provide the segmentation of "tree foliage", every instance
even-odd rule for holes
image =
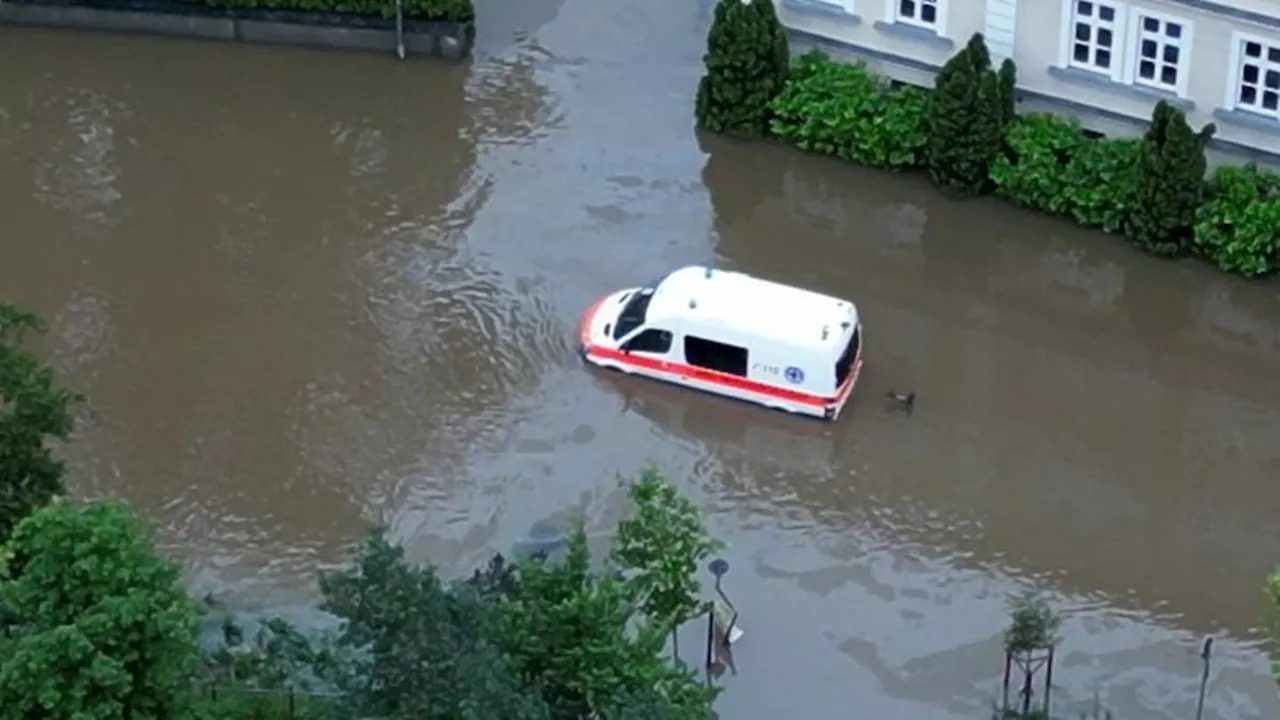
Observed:
[[[1017,73],[1015,61],[1007,58],[1002,62],[997,75],[997,88],[999,93],[1001,112],[1001,128],[1007,128],[1017,115],[1016,108],[1016,79]]]
[[[1136,198],[1124,223],[1125,233],[1135,244],[1155,254],[1169,256],[1178,254],[1189,247],[1198,209],[1204,196],[1207,162],[1204,150],[1217,129],[1213,124],[1206,125],[1199,133],[1192,130],[1184,113],[1161,100],[1154,109],[1151,123],[1140,144],[1135,169]]]
[[[788,41],[776,14],[773,2],[766,0],[719,0],[709,32],[704,60],[706,71],[698,86],[695,105],[697,127],[711,131],[749,138],[760,138],[768,132],[771,103],[782,90],[787,78],[790,56]]]
[[[814,50],[796,60],[784,89],[773,101],[770,128],[774,136],[805,150],[833,154],[845,160],[868,166],[904,169],[920,166],[927,142],[926,123],[929,95],[924,89],[906,85],[895,85],[863,64],[833,60]]]
[[[963,49],[946,63],[937,76],[928,120],[929,142],[927,149],[927,163],[931,177],[939,187],[959,196],[976,196],[987,188],[988,168],[1001,150],[1005,123],[1012,115],[1013,89],[1017,71],[1009,60],[998,74],[993,70],[990,56],[982,34],[975,34]]]
[[[716,693],[682,667],[668,663],[661,654],[673,618],[698,606],[696,581],[680,574],[696,575],[698,559],[714,548],[692,508],[657,471],[648,471],[631,489],[638,509],[624,525],[627,549],[613,556],[643,565],[628,567],[628,580],[594,567],[584,527],[579,523],[557,561],[540,554],[511,563],[500,555],[460,582],[444,582],[430,566],[415,566],[381,531],[370,533],[356,549],[349,567],[321,577],[322,610],[337,618],[338,630],[329,637],[310,643],[281,620],[270,621],[251,643],[230,622],[219,664],[258,687],[279,687],[308,677],[324,683],[342,697],[331,710],[334,717],[376,717],[388,720],[486,720],[497,717],[513,720],[579,720],[590,717],[605,720],[707,720]],[[653,548],[672,547],[677,561],[664,567]]]
[[[585,532],[580,526],[571,536],[565,558],[555,563],[539,555],[512,565],[500,556],[462,583],[444,583],[430,567],[415,567],[380,533],[372,533],[361,546],[352,567],[322,578],[323,609],[337,616],[342,624],[335,640],[315,654],[315,670],[345,696],[343,711],[350,717],[484,719],[499,717],[519,720],[658,717],[676,720],[707,718],[714,693],[689,674],[660,659],[666,628],[634,624],[634,600],[625,584],[608,574],[593,572]]]
[[[1010,604],[1010,625],[1004,634],[1005,651],[1016,654],[1024,654],[1050,648],[1058,642],[1058,633],[1061,621],[1044,600],[1032,591],[1013,598]]]
[[[190,701],[191,679],[198,660],[195,607],[180,583],[180,567],[153,552],[144,526],[124,507],[110,503],[95,503],[82,508],[56,501],[20,522],[5,547],[6,570],[0,580],[0,720],[112,720],[125,717],[146,720],[178,717]]]
[[[1197,211],[1194,243],[1197,250],[1221,269],[1252,277],[1276,272],[1280,267],[1280,175],[1265,171],[1253,163],[1240,167],[1224,166],[1217,169],[1208,184],[1205,201]]]
[[[500,635],[503,562],[491,566],[489,572],[467,584],[447,585],[430,568],[411,565],[405,559],[403,549],[388,542],[382,532],[372,532],[361,544],[351,567],[321,578],[322,609],[336,616],[342,625],[334,642],[317,654],[315,670],[345,696],[343,702],[348,717],[376,717],[391,720],[486,720],[499,717],[514,720],[540,720],[551,717],[536,685],[527,685],[504,655]]]
[[[654,623],[673,632],[681,624],[699,613],[703,606],[698,575],[700,564],[724,546],[710,537],[693,502],[680,494],[676,487],[655,468],[651,466],[644,469],[638,478],[627,486],[627,494],[634,507],[631,515],[620,523],[610,557],[617,565],[630,571],[629,583],[642,613]]]
[[[72,429],[71,409],[80,397],[56,384],[53,370],[23,345],[27,334],[43,330],[36,316],[0,301],[0,542],[7,538],[19,521],[63,492],[63,465],[53,454],[51,440],[66,440]]]

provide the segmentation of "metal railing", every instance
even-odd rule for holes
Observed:
[[[324,720],[334,717],[341,694],[299,690],[291,688],[267,689],[221,682],[211,682],[202,688],[203,697],[213,703],[226,703],[236,708],[240,717],[256,720]]]

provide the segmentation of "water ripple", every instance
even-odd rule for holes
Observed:
[[[116,203],[123,197],[114,185],[122,173],[117,158],[116,123],[130,116],[129,109],[104,94],[90,90],[79,90],[70,100],[66,122],[70,137],[60,136],[52,149],[36,167],[35,196],[50,206],[100,225],[115,225],[120,219],[115,215]]]

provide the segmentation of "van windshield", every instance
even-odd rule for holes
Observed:
[[[661,281],[661,279],[641,287],[633,293],[621,310],[612,335],[614,340],[620,339],[645,323],[648,307]]]

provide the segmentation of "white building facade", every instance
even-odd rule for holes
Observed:
[[[1111,135],[1142,133],[1156,102],[1162,99],[1185,111],[1194,128],[1213,121],[1218,129],[1213,146],[1216,161],[1256,160],[1280,165],[1280,0],[774,0],[797,53],[816,46],[838,59],[861,59],[893,79],[929,87],[942,64],[976,32],[983,33],[996,63],[1011,57],[1018,65],[1019,110],[1056,112],[1077,117],[1085,127]]]

